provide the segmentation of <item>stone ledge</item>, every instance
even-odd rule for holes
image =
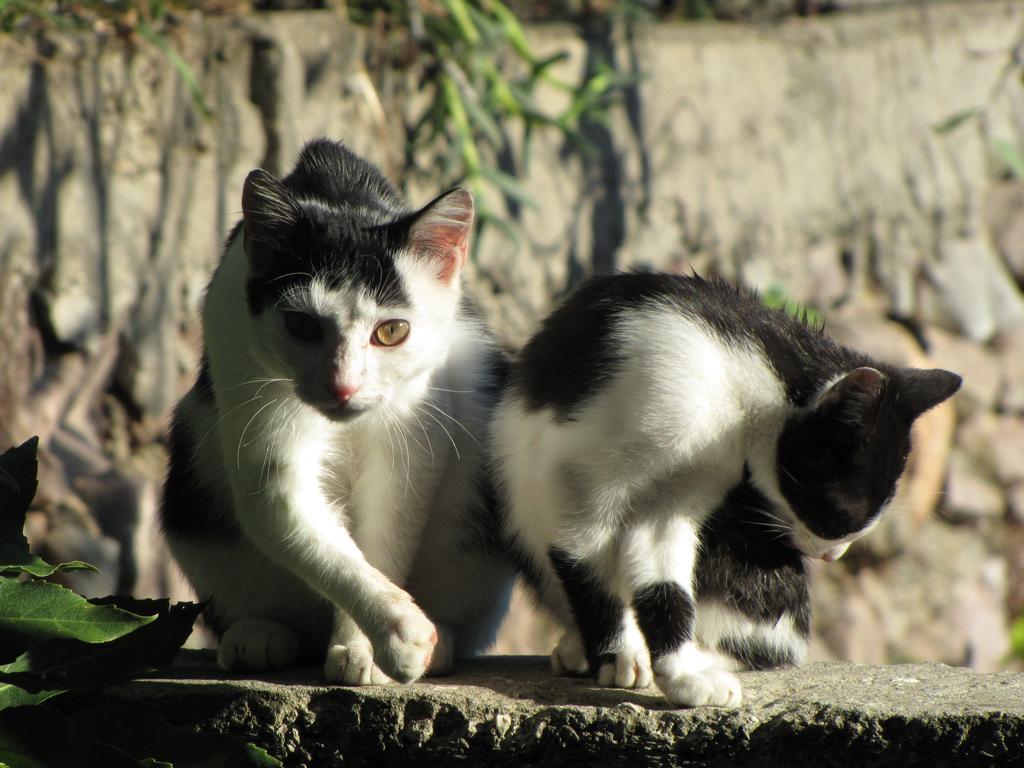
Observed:
[[[193,655],[166,676],[129,683],[94,696],[66,699],[68,710],[95,705],[125,705],[155,711],[174,724],[235,735],[263,746],[289,766],[512,765],[576,766],[649,765],[911,766],[1024,766],[1024,673],[981,674],[936,663],[875,667],[832,662],[779,671],[744,673],[745,703],[740,709],[673,709],[651,689],[645,692],[598,688],[590,680],[554,678],[541,657],[490,657],[465,663],[456,675],[423,683],[355,689],[319,683],[317,669],[251,678],[229,675]]]

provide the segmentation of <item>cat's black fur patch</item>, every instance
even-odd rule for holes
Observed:
[[[760,622],[774,623],[787,613],[792,617],[797,631],[805,637],[809,636],[811,612],[806,570],[802,556],[792,545],[788,536],[777,529],[778,521],[771,516],[771,504],[749,481],[736,486],[702,526],[701,543],[695,570],[697,600],[716,600],[744,615]]]
[[[791,648],[769,644],[756,637],[751,636],[735,637],[731,636],[721,639],[717,646],[717,650],[739,661],[747,668],[753,670],[763,670],[798,665],[801,659],[793,655]]]
[[[160,509],[160,521],[163,532],[181,536],[208,539],[232,539],[240,535],[240,530],[228,503],[200,482],[193,465],[195,459],[196,447],[176,419],[169,433],[169,467],[164,487]]]
[[[565,420],[617,373],[621,362],[612,333],[620,317],[639,308],[667,305],[678,309],[683,315],[699,319],[727,344],[751,344],[762,347],[767,361],[779,377],[791,402],[803,406],[831,379],[845,371],[866,364],[866,358],[833,342],[822,331],[782,311],[767,308],[755,294],[744,292],[720,280],[706,280],[700,277],[639,272],[593,277],[581,284],[568,299],[545,320],[540,331],[525,345],[513,380],[525,397],[529,410],[552,407],[559,419]]]
[[[194,388],[199,398],[205,402],[213,402],[213,382],[209,359],[205,351],[201,358],[200,368],[196,383]]]
[[[624,614],[624,605],[618,597],[608,593],[590,567],[583,562],[574,559],[558,548],[552,547],[549,551],[549,558],[567,596],[573,616],[584,642],[588,661],[592,670],[598,670],[603,655],[610,651],[621,634]]]
[[[288,193],[297,213],[293,221],[276,221],[263,227],[273,232],[248,245],[258,251],[259,273],[249,279],[246,286],[249,310],[257,315],[293,287],[308,283],[314,275],[324,278],[329,288],[355,284],[368,290],[376,302],[383,306],[408,304],[409,299],[392,257],[393,252],[405,244],[411,214],[394,188],[374,165],[352,153],[340,143],[323,139],[309,143],[302,152],[292,173],[280,182]]]
[[[693,601],[680,585],[674,582],[660,582],[641,589],[634,596],[632,602],[638,624],[645,638],[652,661],[656,660],[678,648],[693,637],[695,618],[695,607]]]
[[[838,539],[865,529],[896,491],[896,482],[906,466],[911,448],[911,424],[918,415],[952,395],[960,387],[961,377],[947,371],[903,369],[877,364],[874,369],[852,372],[830,390],[813,411],[790,418],[779,439],[777,460],[780,490],[810,530],[824,539]]]
[[[911,446],[909,429],[884,427],[873,439],[853,433],[845,436],[834,423],[812,416],[787,426],[778,443],[779,488],[794,510],[813,512],[801,514],[801,520],[816,535],[825,539],[839,539],[864,529],[881,510],[896,491],[895,481],[904,469]]]

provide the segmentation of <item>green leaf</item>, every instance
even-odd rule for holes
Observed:
[[[516,201],[535,209],[538,207],[535,199],[515,177],[495,168],[484,166],[480,172],[482,177],[499,188],[505,194]]]
[[[979,107],[971,107],[957,112],[947,117],[934,125],[933,129],[936,133],[941,134],[949,133],[967,121],[977,117],[980,113]]]
[[[80,561],[51,565],[29,551],[28,542],[23,533],[26,515],[37,488],[38,448],[38,437],[33,437],[18,447],[9,449],[0,458],[0,575],[14,575],[26,573],[36,577],[47,577],[59,571],[81,570],[86,569],[97,570],[92,566]]]
[[[0,468],[3,472],[3,481],[0,485],[0,541],[21,548],[24,552],[28,552],[28,543],[23,534],[25,515],[36,492],[38,463],[37,459],[38,437],[33,437],[21,445],[9,449],[0,456]]]
[[[0,466],[0,498],[7,496],[13,496],[19,494],[19,486],[15,480],[1,464]]]
[[[490,3],[490,11],[499,22],[506,38],[513,49],[521,59],[532,65],[535,61],[535,57],[531,50],[526,38],[524,30],[516,17],[503,3],[495,0]]]
[[[1007,141],[999,139],[995,139],[992,143],[994,150],[1016,178],[1024,178],[1024,155],[1017,146]]]
[[[1019,617],[1011,626],[1010,634],[1011,654],[1018,659],[1024,659],[1024,617]]]
[[[464,41],[471,46],[476,46],[479,42],[479,33],[472,20],[466,4],[464,0],[442,0],[443,4],[457,27],[459,34]]]
[[[45,690],[32,693],[12,684],[6,683],[0,683],[0,710],[14,707],[39,704],[65,691],[59,690]]]
[[[60,572],[83,570],[99,571],[96,567],[82,561],[74,561],[53,565],[48,563],[37,556],[29,554],[28,556],[19,558],[12,553],[5,551],[5,547],[0,544],[0,575],[8,575],[20,573],[26,573],[37,578],[44,578]]]
[[[39,581],[21,582],[9,579],[0,579],[0,660],[11,658],[44,640],[60,638],[70,638],[87,643],[100,643],[118,638],[152,621],[156,617],[135,615],[112,606],[92,605],[84,598],[57,584]]]
[[[171,44],[166,37],[155,30],[144,21],[140,21],[137,31],[143,38],[163,52],[167,59],[182,79],[192,98],[194,105],[205,120],[211,120],[212,112],[206,103],[201,87],[188,63]]]
[[[0,764],[13,768],[68,768],[72,766],[102,766],[106,768],[139,768],[140,763],[124,752],[114,747],[78,736],[69,721],[59,713],[48,708],[31,706],[0,710]]]
[[[130,677],[150,672],[168,665],[188,637],[203,606],[195,603],[178,603],[171,606],[167,600],[143,602],[160,606],[160,612],[155,616],[144,617],[147,623],[109,642],[88,643],[76,638],[58,637],[38,643],[9,664],[0,667],[0,681],[16,685],[29,692],[60,689],[96,689]],[[111,598],[116,601],[137,605],[139,601],[131,599]],[[93,606],[97,609],[120,610],[112,606]]]
[[[145,710],[119,707],[105,707],[80,712],[71,716],[70,720],[77,734],[118,748],[145,764],[149,760],[167,761],[177,768],[232,768],[246,766],[257,768],[279,768],[282,764],[260,748],[227,735],[194,732],[172,726],[159,717]]]

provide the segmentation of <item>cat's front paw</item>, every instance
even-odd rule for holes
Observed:
[[[551,664],[554,674],[562,676],[577,676],[589,674],[590,669],[583,643],[579,634],[574,631],[567,631],[558,642],[551,655]]]
[[[443,676],[451,673],[454,665],[454,638],[451,631],[437,625],[438,640],[434,648],[429,666],[426,672],[427,676]]]
[[[736,707],[742,703],[742,689],[739,679],[731,673],[714,669],[710,669],[699,672],[686,674],[670,679],[656,678],[657,685],[672,705],[687,707],[707,706]]]
[[[386,598],[386,611],[382,626],[371,640],[374,652],[374,660],[384,673],[400,683],[409,683],[421,677],[429,667],[438,636],[435,626],[415,604],[407,593],[397,592]]]
[[[243,671],[274,671],[293,666],[297,663],[300,653],[300,640],[288,626],[273,621],[260,619],[240,619],[229,626],[220,639],[218,661],[225,669]]]
[[[605,687],[634,688],[640,689],[649,687],[654,679],[649,654],[645,646],[623,648],[614,654],[614,659],[601,664],[598,674],[598,685]]]
[[[372,650],[367,642],[348,645],[332,645],[328,650],[324,668],[324,675],[327,682],[339,683],[352,686],[381,685],[392,681],[374,664]]]

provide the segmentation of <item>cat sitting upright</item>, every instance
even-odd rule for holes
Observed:
[[[427,671],[444,672],[455,655],[471,655],[491,643],[507,602],[512,574],[484,545],[492,530],[481,450],[504,363],[485,328],[476,320],[459,288],[475,212],[467,190],[454,188],[418,211],[410,210],[378,170],[337,143],[321,139],[306,145],[293,172],[281,182],[259,169],[247,176],[242,195],[243,220],[230,235],[203,306],[204,361],[197,382],[175,410],[161,520],[171,550],[201,599],[209,601],[205,615],[220,637],[219,661],[232,670],[280,669],[309,658],[324,661],[326,679],[351,684],[410,681]]]
[[[720,281],[661,274],[637,273],[592,278],[549,316],[515,361],[492,427],[493,461],[506,508],[505,535],[540,599],[566,629],[551,658],[556,672],[595,673],[600,684],[643,688],[653,680],[672,704],[736,706],[743,695],[734,671],[800,662],[808,643],[810,611],[803,556],[834,560],[881,517],[908,459],[912,421],[959,389],[961,377],[946,371],[896,368],[831,342],[824,333]]]

